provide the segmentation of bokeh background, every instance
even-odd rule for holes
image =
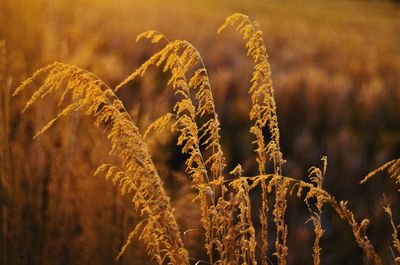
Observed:
[[[148,29],[158,29],[171,39],[184,39],[193,43],[201,53],[209,72],[217,109],[222,126],[223,147],[228,157],[228,169],[241,162],[248,176],[257,174],[248,114],[250,101],[247,93],[252,67],[240,37],[231,30],[217,35],[217,30],[227,16],[235,12],[241,12],[260,22],[269,53],[275,90],[285,165],[284,174],[299,179],[307,180],[307,169],[314,165],[321,166],[321,156],[328,156],[328,169],[324,187],[339,200],[346,200],[358,219],[368,218],[371,222],[366,232],[386,264],[395,264],[390,252],[391,232],[388,219],[382,208],[386,200],[392,204],[395,221],[400,222],[400,199],[393,181],[383,173],[362,186],[357,183],[369,172],[387,161],[400,156],[400,2],[383,1],[217,0],[192,1],[132,0],[0,0],[0,39],[5,41],[6,53],[0,56],[4,66],[0,77],[0,264],[31,265],[70,264],[150,264],[141,241],[134,241],[122,259],[116,262],[115,257],[138,219],[130,205],[129,196],[122,197],[116,188],[102,177],[93,177],[94,169],[102,163],[116,159],[108,154],[110,145],[101,130],[93,128],[91,119],[78,114],[61,121],[45,135],[33,141],[32,137],[57,111],[57,102],[50,97],[34,106],[32,110],[21,115],[21,110],[34,89],[14,98],[10,95],[18,84],[39,68],[55,61],[70,63],[91,71],[113,87],[162,46],[134,41],[137,34]],[[171,197],[185,242],[194,264],[204,257],[197,204],[191,202],[195,196],[188,178],[184,173],[184,159],[175,145],[176,135],[167,130],[147,142]],[[173,98],[165,83],[167,75],[153,68],[145,77],[130,84],[118,94],[142,130],[159,115],[168,110]],[[368,264],[354,240],[350,228],[326,206],[323,216],[323,224],[326,231],[322,241],[322,264]],[[313,229],[303,203],[297,198],[290,197],[287,218],[289,229],[289,249],[288,264],[310,264],[312,260]],[[254,208],[260,203],[254,195]],[[272,243],[274,226],[270,225]]]

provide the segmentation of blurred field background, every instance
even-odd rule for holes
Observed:
[[[0,39],[6,42],[6,54],[0,54],[5,66],[0,72],[0,264],[99,264],[148,264],[149,260],[140,241],[134,242],[122,259],[115,263],[115,257],[137,220],[131,209],[129,200],[120,196],[118,190],[102,178],[93,176],[94,170],[99,164],[115,159],[108,155],[110,146],[101,130],[93,128],[91,120],[78,114],[61,122],[48,133],[34,141],[32,137],[57,111],[57,102],[47,99],[22,116],[21,111],[30,93],[12,99],[13,90],[37,69],[55,61],[70,63],[93,72],[111,86],[116,85],[160,47],[145,42],[135,43],[136,34],[148,29],[157,29],[172,39],[185,39],[193,43],[202,55],[209,73],[222,128],[222,139],[230,168],[241,162],[247,175],[256,174],[257,167],[249,129],[248,112],[250,103],[247,92],[252,66],[240,39],[233,31],[217,35],[216,31],[227,16],[235,12],[245,13],[260,22],[269,52],[276,97],[285,165],[283,174],[305,180],[309,166],[321,165],[320,157],[328,155],[328,169],[325,181],[326,189],[339,200],[346,200],[358,219],[367,218],[372,220],[367,232],[385,264],[395,264],[389,249],[391,241],[389,222],[382,208],[385,204],[383,193],[392,205],[395,221],[400,222],[400,199],[393,182],[383,174],[364,185],[358,184],[362,177],[385,162],[400,157],[400,3],[381,1],[321,1],[207,0],[203,1],[61,0],[0,0]],[[172,200],[184,239],[194,263],[204,256],[197,205],[189,203],[196,197],[184,172],[184,158],[175,146],[175,135],[167,131],[160,138],[149,140],[149,145]],[[118,93],[142,130],[174,101],[165,85],[166,75],[156,69]],[[368,264],[354,240],[350,228],[327,207],[322,219],[326,231],[322,241],[322,264]],[[287,215],[289,229],[289,249],[288,264],[312,264],[313,232],[304,205],[296,198],[291,198]]]

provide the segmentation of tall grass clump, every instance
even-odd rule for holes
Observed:
[[[328,160],[324,156],[322,167],[310,167],[307,182],[283,174],[284,159],[281,150],[277,111],[268,56],[259,24],[243,14],[234,14],[226,19],[218,33],[231,26],[240,34],[254,66],[249,91],[251,102],[249,116],[251,123],[249,132],[253,135],[258,173],[254,176],[248,176],[240,164],[231,170],[227,169],[226,158],[221,146],[221,128],[214,102],[212,89],[207,69],[199,52],[192,44],[184,40],[169,41],[164,35],[156,31],[147,31],[137,36],[137,40],[148,39],[152,43],[166,44],[113,89],[92,73],[72,65],[56,62],[39,70],[17,88],[14,96],[35,83],[40,84],[25,105],[24,111],[41,99],[51,94],[59,93],[59,112],[34,137],[44,133],[60,118],[78,112],[93,117],[94,125],[104,129],[111,144],[111,153],[120,159],[120,164],[102,164],[94,174],[104,173],[107,178],[120,187],[122,193],[131,196],[134,209],[142,216],[142,220],[129,235],[117,258],[122,255],[136,235],[143,241],[150,257],[158,264],[189,264],[191,260],[212,264],[286,264],[289,250],[287,242],[289,231],[285,218],[288,205],[288,196],[294,194],[303,200],[310,213],[310,220],[314,227],[315,238],[312,251],[315,265],[321,264],[321,239],[324,233],[321,218],[325,205],[330,206],[350,227],[356,242],[372,264],[383,264],[365,232],[369,220],[358,221],[346,201],[338,201],[324,189],[323,184],[326,173]],[[159,132],[169,125],[178,135],[177,144],[185,158],[186,172],[196,191],[204,237],[204,245],[209,261],[200,261],[192,258],[185,248],[169,197],[149,152],[145,140],[149,134]],[[128,83],[145,75],[151,66],[159,67],[170,75],[166,85],[174,91],[176,98],[173,108],[150,124],[142,134],[116,94],[119,89],[126,89]],[[376,171],[386,170],[399,183],[399,160],[393,160]],[[395,249],[399,254],[399,241],[389,204],[385,209],[390,218],[393,229],[393,242]],[[251,207],[255,200],[249,195],[257,189],[261,206],[258,213],[254,214]],[[270,232],[275,228],[274,246],[269,246]],[[270,213],[274,219],[269,220]],[[255,226],[256,220],[260,227]]]
[[[121,159],[121,165],[103,164],[97,169],[95,174],[106,172],[107,179],[111,179],[113,183],[119,185],[123,194],[132,193],[132,201],[135,209],[144,217],[142,221],[130,235],[128,241],[133,237],[136,232],[140,230],[140,238],[145,242],[149,255],[161,265],[166,257],[174,264],[182,264],[187,263],[187,253],[183,246],[182,241],[169,199],[152,161],[142,137],[122,103],[111,89],[98,78],[92,74],[77,67],[56,62],[38,71],[30,78],[25,81],[13,94],[17,94],[42,75],[47,76],[43,83],[35,92],[23,110],[27,109],[37,100],[64,87],[59,103],[61,105],[66,97],[70,96],[71,102],[61,109],[56,117],[47,123],[35,136],[36,137],[51,127],[56,120],[63,116],[67,116],[76,111],[93,116],[95,126],[104,125],[107,136],[112,144],[111,153],[115,155]]]

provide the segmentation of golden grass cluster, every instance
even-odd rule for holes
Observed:
[[[153,43],[165,43],[162,49],[153,55],[115,88],[111,88],[95,75],[76,66],[56,62],[37,71],[15,91],[14,96],[34,83],[41,83],[26,104],[24,110],[29,108],[40,99],[61,91],[58,114],[43,127],[36,135],[42,134],[60,118],[78,111],[94,118],[94,126],[104,128],[111,145],[111,153],[120,159],[118,164],[104,164],[97,168],[96,174],[104,173],[107,178],[120,187],[122,194],[129,194],[135,210],[142,216],[142,220],[129,235],[117,258],[122,256],[136,235],[144,242],[148,255],[158,264],[236,264],[286,264],[289,251],[287,242],[290,235],[285,219],[288,204],[287,199],[292,193],[303,199],[310,214],[310,220],[314,227],[315,239],[312,251],[315,265],[321,264],[321,253],[324,249],[320,242],[325,232],[321,219],[325,205],[330,206],[350,227],[356,242],[372,264],[383,264],[366,233],[368,219],[358,221],[346,201],[338,201],[324,189],[323,185],[327,169],[327,157],[322,158],[323,166],[310,168],[307,182],[283,175],[285,161],[281,150],[277,111],[269,61],[259,24],[245,15],[236,13],[226,19],[218,33],[230,26],[234,27],[244,40],[248,56],[253,60],[254,68],[248,93],[251,99],[251,108],[249,114],[252,125],[249,132],[254,135],[254,141],[258,174],[249,177],[240,164],[230,171],[226,169],[226,160],[221,143],[221,129],[208,73],[202,58],[197,49],[190,43],[184,40],[170,41],[158,31],[147,31],[139,35],[137,39],[147,38]],[[197,194],[196,200],[200,209],[205,248],[210,260],[206,261],[195,260],[187,250],[168,195],[150,154],[145,138],[154,131],[158,132],[169,126],[178,134],[177,142],[185,159],[187,173]],[[175,93],[176,101],[172,109],[149,125],[143,136],[124,105],[115,93],[137,78],[145,76],[150,66],[156,66],[169,73],[167,84]],[[398,159],[389,162],[367,176],[363,182],[378,172],[387,170],[396,183],[400,183],[400,163]],[[385,209],[390,218],[393,231],[394,261],[400,262],[400,245],[396,225],[392,217],[391,207],[387,205]],[[260,188],[261,209],[256,214],[253,210],[250,193]],[[269,243],[271,228],[275,226],[275,244],[272,248]],[[254,225],[255,215],[261,225],[260,230]],[[274,202],[271,210],[270,199]],[[268,218],[272,213],[273,219]]]

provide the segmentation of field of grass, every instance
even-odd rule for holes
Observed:
[[[188,264],[400,264],[400,246],[395,226],[400,223],[399,166],[400,145],[400,4],[387,1],[298,1],[224,0],[186,1],[36,0],[1,0],[0,5],[0,264],[155,264],[158,256],[168,255],[163,263]],[[200,127],[210,118],[210,136],[209,148],[193,145],[185,130],[191,123],[181,119],[193,106],[181,99],[194,99],[193,108],[200,109],[202,100],[195,100],[195,84],[187,95],[181,83],[167,86],[172,74],[179,80],[191,77],[197,68],[205,67],[213,99],[212,108],[207,107],[204,116],[191,119]],[[259,23],[269,58],[267,67],[254,56],[247,56],[246,41],[230,26],[217,35],[217,29],[236,11]],[[162,67],[150,67],[143,76],[129,81],[113,95],[112,90],[148,59],[166,46],[165,40],[151,45],[149,40],[136,41],[137,34],[150,29],[160,31],[172,44],[176,39],[177,50],[166,55],[180,57],[164,73]],[[93,107],[88,116],[80,111],[68,113],[37,138],[32,137],[67,105],[82,98],[82,108]],[[185,71],[178,65],[185,60],[179,52],[187,49],[187,42],[200,54],[203,63]],[[174,113],[166,129],[148,134],[143,148],[141,137],[151,123],[166,112]],[[251,97],[256,92],[249,93],[255,64],[267,68],[256,80],[274,87]],[[37,70],[56,61],[49,71],[36,78],[16,96],[12,96],[16,88]],[[182,147],[176,144],[180,139],[212,162],[203,169],[193,152],[182,153]],[[121,166],[121,170],[113,169],[107,182],[102,174],[94,175],[96,169],[104,163]],[[36,90],[45,93],[25,113],[21,112]],[[364,184],[359,183],[366,175],[389,161],[393,161]],[[69,83],[76,96],[58,103]],[[267,106],[268,117],[264,122],[254,105]],[[145,187],[121,195],[125,183]],[[218,158],[219,150],[224,152],[226,168]],[[142,229],[132,238],[130,234],[139,223]],[[202,173],[206,168],[212,178],[206,180]],[[114,100],[116,96],[123,102],[124,110]],[[118,112],[106,111],[105,106],[113,106]],[[257,114],[253,120],[248,119],[250,110]],[[221,130],[214,133],[217,117]],[[173,131],[169,129],[175,119],[179,120]],[[100,121],[100,129],[93,126],[94,119]],[[300,186],[304,190],[299,199],[296,195]],[[125,253],[115,261],[122,248]],[[185,111],[172,110],[177,105]],[[86,91],[94,94],[85,99]],[[129,157],[132,163],[123,163]]]

